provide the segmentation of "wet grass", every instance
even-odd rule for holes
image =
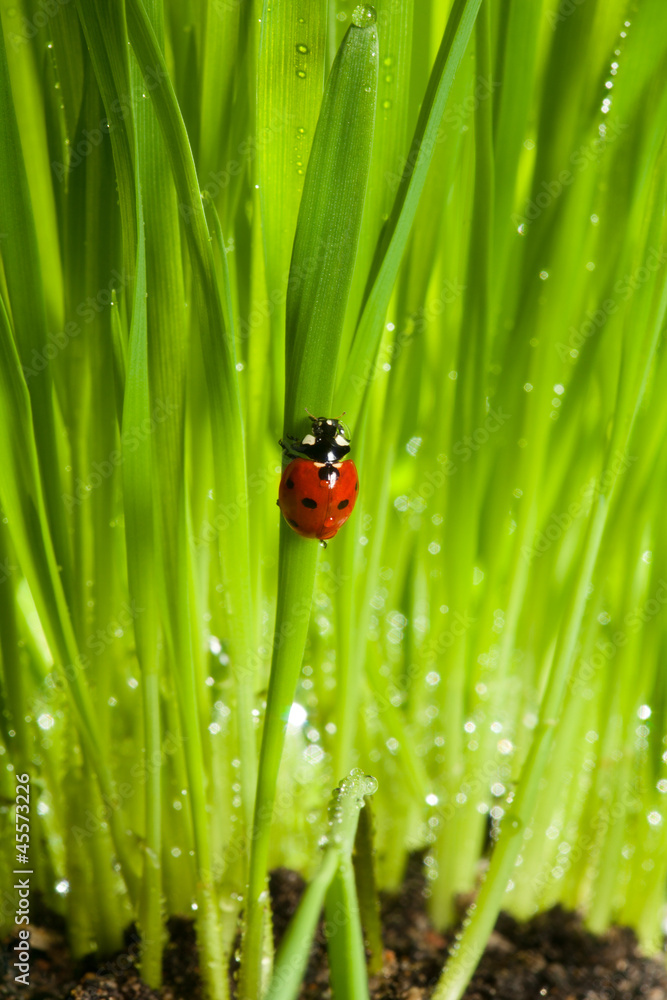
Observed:
[[[268,866],[296,867],[321,888],[321,839],[333,788],[355,766],[372,775],[378,886],[399,886],[409,852],[426,847],[429,907],[438,927],[452,923],[455,897],[476,887],[488,827],[495,845],[481,891],[435,996],[460,996],[501,907],[522,918],[558,903],[582,910],[592,930],[629,923],[647,950],[659,950],[667,859],[663,827],[667,706],[661,672],[667,585],[665,529],[665,168],[667,16],[658,0],[573,5],[381,0],[373,25],[350,3],[142,3],[45,6],[28,1],[2,11],[4,48],[0,53],[0,422],[0,649],[0,725],[3,872],[13,871],[15,774],[30,774],[31,883],[67,921],[74,954],[114,950],[132,918],[143,932],[143,975],[157,985],[166,916],[195,910],[210,995],[227,997],[226,968],[242,909],[252,917],[243,948],[247,995],[257,995],[271,968],[264,879]],[[362,489],[353,517],[324,552],[278,523],[279,436],[306,430],[304,407],[348,420]],[[345,967],[339,940],[337,994],[360,988],[358,962]],[[331,905],[354,910],[350,872],[336,875]],[[6,905],[2,930],[13,927],[14,909]]]

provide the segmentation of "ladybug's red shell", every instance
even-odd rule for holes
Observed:
[[[279,489],[279,505],[286,520],[297,533],[308,538],[327,540],[333,537],[349,517],[355,505],[358,493],[358,475],[353,460],[347,460],[336,463],[319,463],[303,458],[296,458],[283,471]]]

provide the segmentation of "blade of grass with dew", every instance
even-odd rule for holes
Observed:
[[[240,9],[244,5],[237,3],[220,3],[215,0],[207,0],[201,19],[201,34],[199,43],[202,48],[201,60],[202,68],[199,138],[197,164],[200,180],[205,191],[209,185],[214,186],[224,161],[235,86],[235,58],[240,41],[239,36]]]
[[[104,197],[115,181],[111,144],[102,142],[76,165],[76,183],[67,185],[63,217],[66,222],[65,261],[67,277],[63,298],[66,316],[75,316],[81,301],[109,303],[99,310],[91,310],[81,334],[65,345],[52,363],[61,422],[60,437],[67,444],[61,461],[71,470],[67,493],[63,495],[72,547],[73,584],[68,601],[78,648],[86,650],[89,635],[104,630],[114,617],[126,593],[117,573],[107,571],[119,559],[124,562],[122,533],[109,530],[116,511],[116,488],[112,464],[104,464],[117,448],[120,417],[114,392],[108,392],[113,362],[109,334],[112,315],[124,281],[120,225],[115,199]],[[100,889],[101,903],[95,917],[95,936],[103,950],[113,953],[121,946],[124,916],[116,911],[122,901],[111,880],[115,878],[107,863],[109,844],[102,845],[98,834],[90,842],[95,881]],[[86,672],[94,702],[96,734],[102,748],[111,745],[114,715],[110,701],[116,681],[117,649],[111,649],[105,663],[95,654]],[[104,116],[104,108],[88,62],[88,80],[74,141],[94,128]],[[108,759],[117,782],[120,778],[119,761],[109,754]],[[73,484],[89,483],[93,488],[82,495]],[[135,827],[131,806],[125,818],[129,829]],[[99,231],[104,231],[105,239],[99,239]],[[91,472],[100,468],[99,478]]]
[[[57,89],[61,91],[66,135],[71,137],[76,131],[78,115],[78,110],[81,106],[84,89],[85,43],[80,21],[75,6],[70,4],[64,5],[58,16],[51,21],[53,35],[53,57],[59,85]]]
[[[360,815],[355,840],[353,858],[355,873],[357,898],[359,902],[361,922],[365,932],[365,937],[369,953],[368,970],[370,975],[379,974],[383,966],[383,946],[380,910],[375,871],[373,817],[370,798],[368,798]]]
[[[543,11],[541,4],[523,5],[517,0],[510,1],[502,54],[503,68],[512,66],[512,73],[495,70],[493,84],[502,82],[494,125],[496,188],[498,202],[495,215],[494,251],[500,264],[494,276],[496,287],[502,288],[504,271],[510,256],[507,252],[507,245],[517,226],[512,226],[511,219],[520,153],[526,132],[531,99],[531,91],[535,62],[538,53],[537,38]]]
[[[470,431],[483,425],[486,414],[486,397],[484,386],[488,364],[487,354],[491,328],[491,229],[493,217],[494,163],[492,144],[493,97],[477,102],[474,120],[475,160],[474,191],[468,251],[468,278],[463,307],[466,318],[466,333],[460,336],[458,346],[456,391],[451,429],[452,442],[463,440]],[[451,493],[447,517],[457,528],[448,547],[448,565],[449,593],[452,604],[464,615],[473,617],[474,580],[469,567],[474,566],[479,534],[474,525],[483,519],[477,511],[481,481],[478,466],[471,461],[463,464],[459,473],[459,488]],[[456,894],[469,891],[474,885],[477,860],[483,840],[484,819],[473,805],[458,810],[451,824],[463,828],[460,837],[452,830],[453,841],[461,845],[455,855],[450,849],[437,853],[441,883],[451,894],[444,909],[436,904],[444,902],[439,893],[433,901],[432,912],[438,926],[445,926],[455,916],[451,905]],[[450,751],[449,796],[454,801],[465,770],[463,743],[464,732],[467,650],[465,639],[459,645],[447,672],[447,704],[442,707],[451,719],[449,729],[455,734]],[[476,79],[488,80],[491,76],[490,25],[490,6],[487,0],[480,8],[475,25]],[[461,530],[467,519],[468,528]]]
[[[360,8],[357,20],[348,30],[328,78],[311,152],[296,231],[286,309],[286,373],[284,434],[298,434],[306,423],[305,408],[325,415],[330,412],[340,337],[356,253],[371,155],[377,84],[377,35],[372,8]],[[305,645],[318,553],[317,544],[297,535],[281,519],[278,590],[274,650],[260,758],[254,838],[252,845],[240,987],[243,1000],[253,1000],[261,991],[262,930],[266,905],[266,878],[272,813],[287,716],[293,699]]]
[[[57,453],[52,396],[52,377],[48,365],[44,363],[44,348],[47,343],[46,308],[34,213],[16,116],[4,38],[0,42],[0,174],[5,195],[0,201],[0,231],[3,235],[3,265],[8,297],[5,307],[10,315],[22,364],[30,374],[35,372],[33,366],[39,363],[45,370],[39,372],[40,378],[28,377],[27,384],[35,417],[34,430],[37,449],[36,455],[41,473],[45,500],[45,511],[66,594],[71,586],[71,570],[70,549],[65,531],[62,503],[57,493],[59,478],[56,459]]]
[[[127,46],[123,44],[124,30],[120,8],[108,8],[98,2],[88,3],[77,0],[77,9],[109,123],[109,132],[113,149],[122,224],[124,257],[126,270],[129,275],[134,273],[137,240],[134,183],[134,146],[132,104]]]
[[[379,29],[379,76],[373,149],[370,174],[376,181],[368,187],[354,277],[347,307],[340,352],[341,359],[347,356],[368,275],[374,248],[392,205],[397,166],[408,145],[407,122],[408,117],[410,60],[409,43],[412,27],[412,5],[384,0],[376,5]],[[339,632],[336,676],[337,708],[334,774],[345,774],[352,765],[351,750],[357,723],[359,701],[364,673],[356,653],[365,647],[364,624],[356,621],[359,596],[354,586],[349,586],[337,598],[337,625]],[[363,506],[341,540],[333,557],[344,579],[361,579],[360,568],[365,554],[358,541],[367,515],[368,491],[373,474],[363,447],[364,435],[358,427],[353,451],[360,468],[366,469],[364,493],[361,500]]]
[[[409,85],[411,66],[410,44],[413,32],[413,4],[404,0],[381,0],[376,4],[379,41],[379,74],[375,129],[371,171],[374,183],[369,186],[359,244],[358,261],[347,309],[343,341],[341,345],[342,357],[346,356],[354,333],[375,247],[392,208],[394,195],[400,182],[401,165],[409,144],[408,122],[410,107],[410,90]]]
[[[35,52],[33,48],[16,41],[11,31],[2,31],[6,42],[6,54],[13,95],[14,114],[20,119],[20,140],[24,163],[30,164],[26,179],[33,218],[39,222],[30,238],[35,240],[40,270],[43,301],[49,316],[58,315],[59,295],[62,279],[61,262],[58,254],[57,209],[49,174],[49,150],[47,134],[49,119],[49,99],[42,91],[41,70],[50,50]],[[16,8],[2,8],[2,23],[10,22],[19,13]],[[35,304],[36,310],[42,306],[38,298]],[[11,115],[10,108],[6,107],[7,115]],[[25,252],[33,252],[27,246]],[[15,208],[20,211],[20,202]]]
[[[161,912],[162,881],[161,771],[159,764],[161,758],[158,647],[158,624],[155,587],[156,570],[152,476],[153,462],[151,437],[147,435],[138,447],[126,447],[123,480],[129,592],[143,612],[135,621],[137,655],[142,674],[142,681],[146,754],[153,764],[147,775],[145,796],[146,828],[139,922],[142,935],[141,973],[144,979],[153,988],[160,987],[163,930]],[[150,425],[150,401],[147,329],[145,243],[140,181],[137,187],[138,251],[123,418],[123,432],[125,439],[135,440],[136,430],[146,419]]]
[[[368,363],[373,363],[382,332],[384,318],[403,254],[405,250],[433,154],[434,147],[454,77],[469,43],[481,0],[456,0],[449,17],[438,55],[430,79],[410,151],[391,215],[381,236],[360,317],[347,361],[335,393],[353,422],[361,405],[360,390],[353,377],[366,370]]]
[[[257,93],[257,131],[258,153],[257,170],[268,297],[272,305],[270,312],[270,351],[277,373],[282,373],[285,314],[289,270],[300,203],[322,96],[324,73],[327,1],[264,0],[258,58]],[[280,385],[281,377],[273,382]]]
[[[296,912],[289,924],[277,953],[274,969],[265,1000],[296,1000],[310,954],[312,942],[327,894],[341,867],[350,864],[361,810],[369,807],[370,798],[378,788],[376,779],[355,768],[334,792],[329,808],[328,832],[322,860],[319,869],[305,890]],[[350,995],[358,1000],[368,993],[365,973],[361,982],[361,991]],[[358,933],[352,942],[361,948],[361,960],[363,964],[363,940],[361,936],[357,913]],[[334,933],[341,930],[341,911],[336,911],[333,927]],[[344,923],[347,923],[350,908],[346,899],[343,906]],[[356,906],[356,894],[352,904]],[[349,994],[341,993],[341,998]]]

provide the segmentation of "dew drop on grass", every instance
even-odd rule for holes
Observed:
[[[297,70],[297,74],[296,72],[297,77],[301,79],[305,79],[306,77],[306,71],[304,70]]]
[[[296,45],[296,49],[298,53],[305,55],[309,52],[308,48],[305,44],[301,43],[300,43]]]
[[[374,776],[370,775],[365,775],[365,782],[364,795],[372,795],[377,791],[378,787],[378,781]]]
[[[383,105],[382,105],[385,110],[389,110],[392,106],[392,104],[391,100],[387,99],[387,100],[383,101]]]
[[[363,28],[371,26],[375,24],[377,19],[375,8],[368,4],[359,4],[354,10],[352,14],[352,21],[355,26],[359,28]]]

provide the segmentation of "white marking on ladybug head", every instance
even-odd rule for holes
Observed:
[[[307,434],[302,440],[302,444],[307,445],[313,445],[317,442],[315,436],[311,434]]]
[[[347,439],[341,434],[337,434],[334,440],[337,445],[341,446],[345,446],[349,443]]]

